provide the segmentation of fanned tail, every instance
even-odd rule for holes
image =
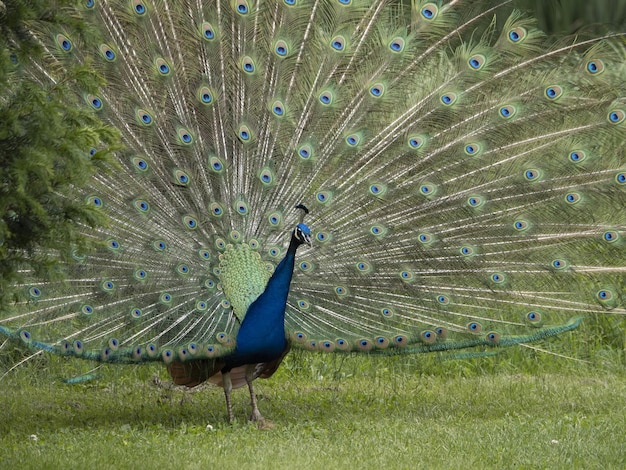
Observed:
[[[32,81],[52,87],[66,79],[65,70],[79,70],[69,85],[82,109],[92,110],[85,133],[103,121],[111,138],[84,149],[85,158],[102,159],[86,187],[60,197],[82,204],[94,223],[82,222],[83,242],[55,255],[65,261],[53,277],[42,281],[33,268],[22,269],[17,302],[3,313],[0,332],[42,350],[88,359],[125,363],[161,360],[167,364],[203,359],[194,366],[169,366],[181,382],[194,383],[209,376],[235,348],[237,332],[249,305],[262,293],[277,263],[285,255],[289,232],[299,219],[292,206],[303,202],[311,209],[306,221],[313,231],[313,248],[299,251],[286,311],[285,332],[292,346],[313,350],[412,353],[519,344],[542,340],[575,328],[586,314],[624,314],[626,208],[626,169],[623,145],[626,129],[623,34],[584,40],[550,40],[534,27],[534,21],[514,10],[500,30],[494,17],[505,2],[485,10],[483,3],[455,0],[448,3],[320,0],[182,2],[88,0],[68,14],[77,21],[63,26],[33,21],[28,27],[45,52],[41,61],[23,64]],[[111,143],[119,132],[123,150]]]

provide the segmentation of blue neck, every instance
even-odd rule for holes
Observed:
[[[226,357],[226,369],[246,364],[271,361],[279,357],[287,345],[284,330],[284,318],[288,294],[295,264],[295,254],[300,242],[292,236],[287,253],[278,265],[267,285],[264,292],[250,305],[236,337],[236,347],[232,355]]]

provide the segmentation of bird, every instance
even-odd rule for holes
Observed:
[[[17,75],[49,95],[64,90],[57,118],[72,123],[72,136],[83,138],[82,160],[93,168],[67,187],[50,189],[47,198],[75,209],[72,237],[52,233],[53,244],[23,248],[10,300],[2,303],[0,333],[39,351],[113,364],[164,363],[175,384],[192,387],[207,381],[224,388],[228,419],[234,422],[230,391],[248,385],[253,421],[263,421],[253,388],[254,379],[271,377],[291,348],[336,354],[404,355],[453,351],[489,351],[541,342],[575,329],[592,315],[623,315],[626,280],[626,163],[624,147],[626,132],[625,42],[623,33],[552,38],[541,32],[530,15],[508,7],[510,1],[273,0],[83,0],[76,6],[50,4],[39,17],[27,19],[9,43]],[[28,229],[29,213],[15,205],[3,223]],[[64,135],[49,143],[64,158]],[[75,162],[68,157],[47,171],[59,172]],[[49,270],[36,269],[36,259],[50,261]],[[39,52],[21,46],[26,38]]]

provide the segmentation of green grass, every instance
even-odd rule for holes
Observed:
[[[363,358],[293,354],[273,378],[256,382],[261,412],[274,423],[270,429],[260,429],[246,420],[249,409],[246,389],[235,391],[234,408],[238,421],[228,425],[221,389],[206,387],[190,390],[169,386],[164,368],[155,366],[108,367],[99,370],[99,380],[76,385],[64,385],[58,378],[78,373],[90,364],[46,358],[33,360],[4,377],[0,384],[3,401],[0,411],[1,468],[191,468],[350,468],[383,466],[407,468],[626,468],[626,375],[619,366],[612,372],[593,366],[522,352],[495,357],[441,362],[437,356],[409,358]]]

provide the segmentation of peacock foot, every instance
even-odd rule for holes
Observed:
[[[259,408],[254,408],[250,416],[249,420],[253,422],[259,422],[259,423],[264,421],[264,419],[259,410],[257,409]]]
[[[264,430],[273,428],[273,422],[264,418],[263,417],[258,409],[259,408],[254,408],[249,419],[251,423],[256,421],[258,429]]]
[[[268,430],[273,428],[274,426],[273,422],[269,420],[264,419],[260,421],[257,424],[258,429],[263,430]]]

